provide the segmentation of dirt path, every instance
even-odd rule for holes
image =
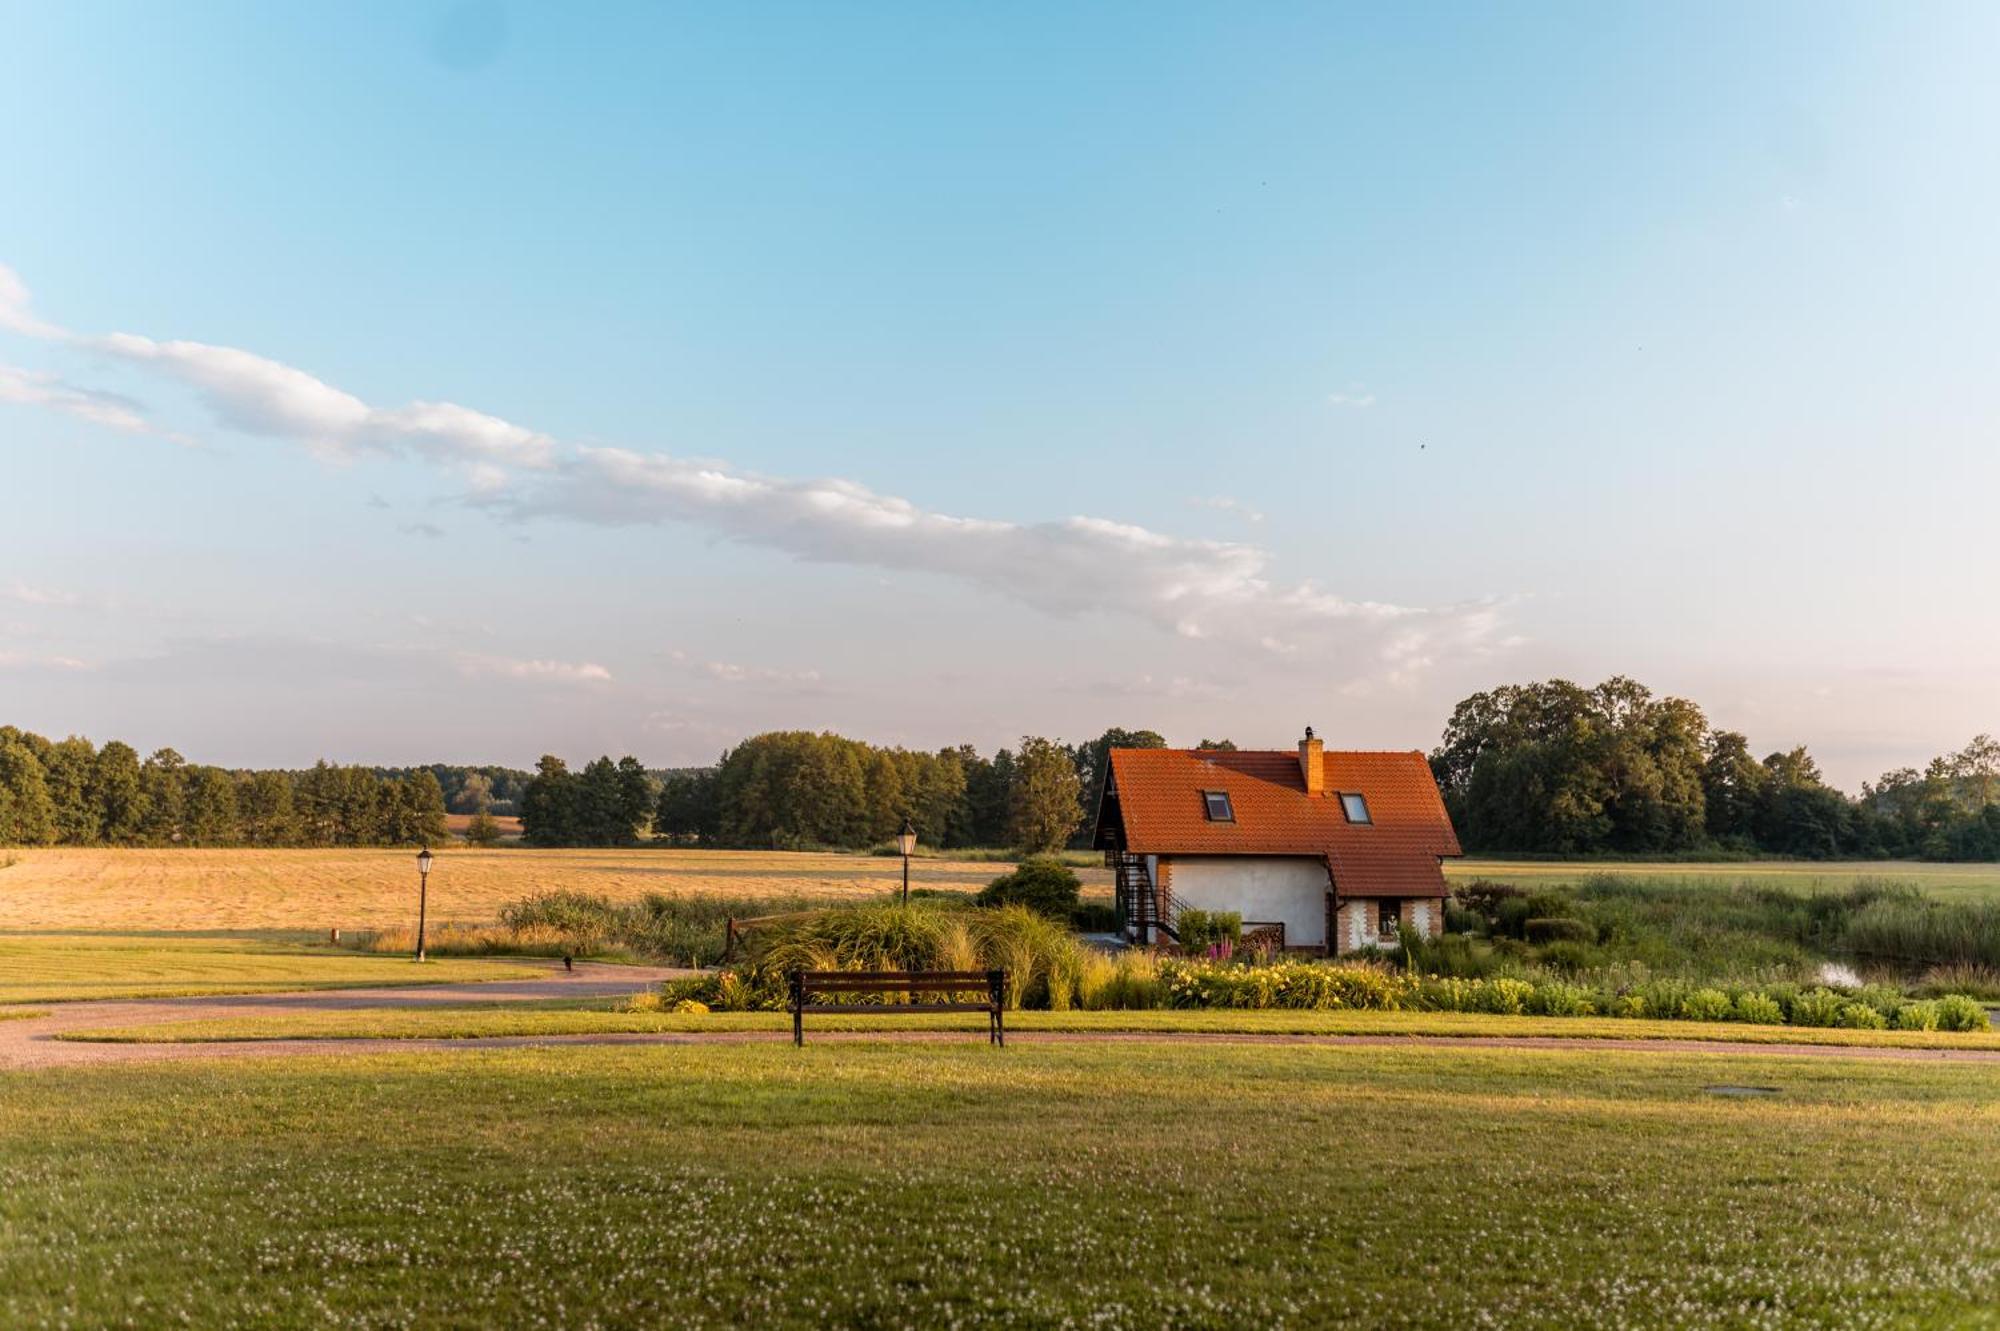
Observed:
[[[547,977],[538,979],[156,999],[102,1000],[23,1006],[47,1013],[40,1017],[0,1021],[0,1069],[230,1056],[255,1051],[222,1044],[164,1045],[111,1045],[59,1040],[61,1033],[103,1027],[144,1025],[204,1019],[372,1009],[417,1009],[445,1004],[518,1002],[566,998],[610,998],[640,993],[667,978],[696,973],[666,968],[578,962],[572,974],[549,962]],[[273,1042],[273,1053],[300,1052],[302,1047],[337,1047],[347,1044],[388,1045],[451,1045],[458,1041],[373,1041],[306,1040]]]
[[[260,1016],[319,1011],[414,1008],[443,1004],[625,996],[687,971],[580,963],[573,975],[552,967],[548,978],[466,984],[167,999],[93,1001],[56,1005],[40,1018],[0,1021],[0,1071],[29,1068],[314,1055],[352,1056],[371,1053],[587,1045],[674,1045],[782,1043],[791,1037],[783,1030],[516,1036],[450,1039],[316,1039],[148,1044],[78,1042],[54,1038],[65,1032],[234,1016]],[[1068,1032],[1021,1030],[1008,1033],[1010,1043],[1231,1043],[1451,1049],[1584,1050],[2000,1064],[2000,1049],[1929,1049],[1663,1039],[1619,1039],[1188,1032]],[[872,1041],[985,1041],[984,1031],[891,1031],[810,1032],[809,1043]]]

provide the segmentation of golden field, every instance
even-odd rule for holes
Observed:
[[[413,924],[419,881],[412,852],[398,848],[280,849],[147,849],[41,848],[0,852],[0,896],[0,930],[282,930],[371,929]],[[628,901],[652,892],[738,895],[746,898],[875,896],[900,886],[901,860],[845,854],[663,849],[541,850],[451,846],[439,851],[430,881],[431,920],[488,923],[508,901],[561,888]],[[974,891],[1008,868],[1005,864],[920,858],[912,864],[912,886]],[[1108,873],[1083,869],[1086,886],[1108,891]]]

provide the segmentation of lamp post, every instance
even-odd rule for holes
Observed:
[[[908,904],[909,886],[910,858],[916,849],[917,833],[907,816],[897,840],[903,861],[902,905],[906,908]]]
[[[416,941],[415,960],[419,962],[426,962],[425,947],[425,929],[427,910],[427,881],[434,857],[426,844],[418,853],[417,862],[420,873],[420,902],[419,925]]]

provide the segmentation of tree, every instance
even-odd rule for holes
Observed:
[[[101,815],[92,797],[91,787],[96,763],[96,752],[89,740],[74,735],[52,744],[42,760],[55,818],[55,838],[59,843],[73,845],[93,844],[101,839]]]
[[[145,818],[142,830],[146,839],[157,844],[170,844],[182,840],[185,819],[186,763],[180,754],[171,748],[161,748],[147,759],[141,769],[142,786],[145,794]]]
[[[237,801],[237,786],[230,774],[219,768],[203,766],[188,768],[185,784],[185,837],[191,845],[231,845],[241,839]]]
[[[106,843],[119,845],[132,844],[143,836],[147,812],[143,773],[137,752],[129,745],[116,740],[105,743],[94,760],[88,798],[96,810],[100,835]]]
[[[1746,737],[1735,731],[1716,731],[1708,739],[1702,773],[1706,830],[1716,840],[1748,848],[1754,845],[1755,814],[1767,772],[1752,756]]]
[[[240,835],[247,844],[259,846],[279,846],[296,844],[301,835],[293,813],[292,785],[284,773],[275,770],[239,774],[236,798]]]
[[[467,825],[465,837],[469,843],[481,846],[491,846],[500,842],[502,838],[501,828],[497,821],[491,814],[482,810],[473,814]]]
[[[42,765],[29,745],[18,737],[0,735],[0,845],[34,846],[46,844],[54,840],[56,833],[56,811],[49,794]]]
[[[1239,749],[1235,742],[1227,738],[1219,739],[1210,739],[1204,738],[1197,744],[1196,749],[1200,751],[1213,751],[1234,752]]]
[[[1023,737],[1017,764],[1018,769],[1010,804],[1010,832],[1015,845],[1032,852],[1051,853],[1062,847],[1082,819],[1080,800],[1083,783],[1070,753],[1056,742],[1040,737]]]
[[[713,842],[718,836],[719,816],[715,794],[715,772],[708,770],[674,773],[663,782],[654,813],[653,830],[655,835],[693,843]]]
[[[524,839],[532,846],[561,846],[573,844],[578,820],[578,794],[575,777],[569,772],[563,760],[552,755],[544,755],[537,764],[536,775],[529,782],[521,801],[521,815]]]
[[[464,776],[456,796],[451,801],[452,812],[476,814],[490,810],[493,802],[493,782],[483,772],[473,771]]]

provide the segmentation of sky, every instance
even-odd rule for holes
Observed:
[[[1988,5],[697,5],[0,3],[0,721],[226,764],[501,762],[633,752],[653,766],[706,762],[742,735],[796,726],[921,747],[1150,726],[1174,741],[1289,746],[1308,723],[1335,746],[1430,749],[1457,698],[1510,681],[1630,674],[1772,750],[1806,743],[1845,788],[2000,728],[2000,564],[1990,532],[2000,483],[1999,7]]]

